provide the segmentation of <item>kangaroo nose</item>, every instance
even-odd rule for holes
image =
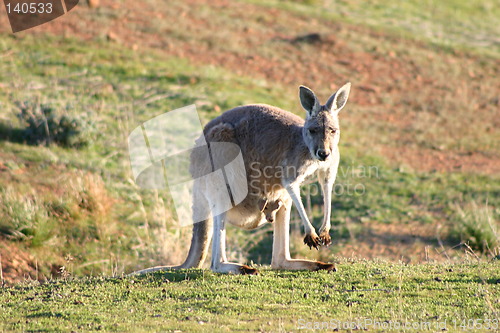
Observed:
[[[274,222],[274,218],[270,217],[268,218],[268,222],[273,223]]]
[[[326,160],[329,155],[329,154],[326,150],[322,149],[319,149],[317,152],[317,154],[320,160],[322,160],[322,161]]]

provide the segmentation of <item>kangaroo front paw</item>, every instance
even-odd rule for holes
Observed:
[[[320,241],[322,245],[327,247],[332,244],[330,233],[326,231],[322,231],[319,236]]]
[[[247,275],[258,275],[258,270],[254,268],[252,268],[246,265],[242,265],[240,268],[240,274]]]
[[[336,272],[337,270],[335,264],[319,262],[320,261],[316,262],[317,268],[316,267],[315,271],[323,270]]]
[[[314,247],[318,251],[321,244],[320,238],[314,233],[315,234],[307,234],[304,239],[304,243],[311,248]]]

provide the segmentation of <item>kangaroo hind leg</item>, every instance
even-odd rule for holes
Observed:
[[[244,274],[252,274],[250,275],[258,274],[257,270],[248,266],[235,263],[228,262],[226,254],[226,238],[225,221],[226,213],[224,213],[214,216],[212,252],[211,268],[214,272],[221,273]]]

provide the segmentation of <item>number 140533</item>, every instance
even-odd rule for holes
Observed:
[[[8,14],[14,13],[21,14],[48,14],[52,13],[53,9],[52,3],[49,2],[45,3],[41,2],[35,3],[30,3],[25,2],[21,3],[18,3],[14,6],[9,3],[6,4],[6,7]]]

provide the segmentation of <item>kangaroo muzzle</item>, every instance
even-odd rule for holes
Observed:
[[[316,151],[316,155],[319,160],[324,161],[329,157],[330,153],[330,152],[324,149],[319,149]]]

